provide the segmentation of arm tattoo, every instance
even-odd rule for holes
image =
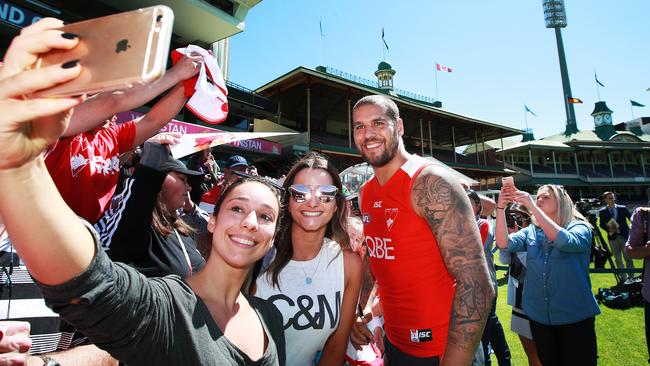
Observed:
[[[481,336],[492,302],[493,294],[479,232],[468,199],[458,183],[443,175],[438,175],[428,167],[416,179],[412,193],[412,202],[415,210],[426,219],[436,238],[442,258],[449,272],[456,280],[456,293],[453,301],[449,326],[448,344],[453,344],[467,350],[474,350]]]

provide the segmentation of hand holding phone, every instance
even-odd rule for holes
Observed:
[[[33,67],[37,69],[56,64],[61,64],[74,59],[83,67],[80,75],[74,79],[37,92],[32,96],[39,97],[56,97],[73,96],[125,89],[135,84],[155,81],[164,74],[168,55],[174,16],[172,10],[165,6],[155,6],[142,9],[84,21],[63,26],[58,29],[72,37],[77,36],[80,42],[75,48],[68,50],[55,50],[42,54]]]
[[[513,177],[509,176],[507,177],[502,177],[502,187],[506,190],[512,193],[513,193],[517,190],[516,189],[514,185],[514,181]]]

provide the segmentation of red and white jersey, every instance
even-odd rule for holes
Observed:
[[[412,154],[404,165],[381,187],[375,177],[364,186],[361,193],[362,213],[371,268],[377,280],[385,321],[385,331],[390,342],[403,352],[418,357],[443,356],[445,349],[452,302],[455,295],[455,279],[449,274],[441,256],[436,239],[425,219],[417,215],[411,205],[411,192],[414,181],[423,168],[431,163],[425,159]]]
[[[132,121],[104,128],[97,129],[59,140],[48,152],[45,159],[46,166],[64,200],[76,214],[92,223],[96,222],[108,206],[115,191],[119,176],[119,154],[130,151],[133,147],[136,129],[134,121]]]

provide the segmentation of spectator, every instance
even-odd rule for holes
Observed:
[[[229,158],[225,164],[224,175],[223,179],[218,182],[213,188],[202,196],[199,207],[208,213],[212,213],[215,205],[223,191],[239,177],[236,173],[242,173],[247,174],[248,172],[249,165],[247,161],[243,156],[235,155]]]
[[[261,300],[244,296],[238,291],[248,270],[270,247],[277,227],[280,205],[276,191],[264,181],[244,181],[225,192],[219,207],[219,222],[212,217],[209,228],[213,233],[213,256],[206,269],[184,282],[177,276],[149,280],[126,265],[112,263],[100,248],[100,242],[90,226],[86,226],[60,197],[43,162],[42,153],[46,146],[56,140],[68,122],[71,109],[82,102],[82,98],[25,99],[21,96],[68,81],[78,76],[83,66],[74,62],[26,71],[38,57],[34,50],[72,49],[79,40],[61,37],[62,21],[46,18],[23,29],[7,50],[4,64],[0,71],[0,107],[5,113],[0,125],[0,211],[13,242],[43,292],[47,303],[74,326],[123,362],[132,365],[155,364],[178,365],[197,364],[248,364],[257,359],[261,365],[284,365],[284,340],[280,315],[274,307]],[[245,335],[232,330],[246,328]]]
[[[528,318],[522,308],[522,302],[526,271],[526,252],[522,252],[510,253],[504,250],[499,250],[499,258],[502,264],[509,265],[508,274],[508,282],[507,301],[508,305],[512,306],[511,325],[510,329],[517,334],[527,357],[529,366],[542,366],[537,353],[530,328],[530,324]],[[507,206],[505,214],[508,230],[508,234],[513,234],[526,227],[530,224],[530,212],[524,207],[517,204]]]
[[[155,134],[179,112],[186,100],[181,82],[194,76],[198,71],[195,59],[186,57],[171,69],[157,82],[150,85],[138,85],[121,92],[103,93],[89,99],[75,109],[69,125],[65,128],[61,139],[56,141],[47,153],[45,161],[59,191],[66,202],[78,215],[93,223],[97,221],[108,207],[117,185],[119,174],[119,156],[139,145]],[[115,113],[126,111],[140,106],[176,84],[176,86],[142,117],[136,120],[116,125]]]
[[[205,262],[196,247],[195,231],[179,217],[178,211],[183,208],[190,189],[189,181],[193,179],[200,182],[203,178],[203,173],[189,170],[179,161],[172,158],[166,146],[153,142],[171,143],[164,135],[161,139],[145,143],[142,156],[136,169],[134,177],[126,179],[124,191],[119,194],[115,208],[106,212],[104,216],[95,226],[109,255],[112,260],[130,264],[148,277],[160,277],[170,274],[175,274],[185,278],[200,270]]]
[[[497,357],[499,366],[506,366],[511,364],[511,357],[509,348],[505,338],[504,331],[496,313],[496,302],[497,298],[495,295],[481,340],[481,344],[483,349],[483,354],[486,366],[491,366],[491,360],[489,351],[491,347]],[[483,211],[482,202],[480,197],[473,189],[467,189],[466,191],[471,203],[473,212],[481,235],[481,239],[483,243],[487,264],[495,294],[498,294],[496,274],[496,269],[494,265],[494,259],[493,246],[494,236],[490,222],[480,217],[480,215]]]
[[[365,312],[372,312],[372,320],[367,324],[368,328],[379,342],[361,346],[360,350],[355,349],[354,345],[350,341],[348,344],[345,358],[350,366],[379,366],[383,365],[382,352],[383,354],[383,344],[382,340],[383,332],[383,318],[380,312],[373,312],[372,307],[373,303],[378,299],[372,291],[375,282],[370,269],[368,260],[366,258],[367,250],[362,221],[357,217],[347,216],[347,230],[349,237],[352,251],[358,254],[362,262],[362,285],[357,307],[362,317]]]
[[[523,299],[523,310],[530,319],[530,326],[540,359],[543,365],[597,365],[597,342],[595,328],[595,317],[600,311],[592,292],[589,274],[589,259],[592,233],[591,228],[574,206],[570,197],[561,186],[545,185],[538,189],[536,203],[527,192],[519,191],[501,190],[497,206],[496,241],[499,248],[512,252],[527,251],[527,269]],[[510,202],[517,202],[532,212],[533,224],[508,237],[505,214],[505,205]]]
[[[192,200],[196,202],[200,202],[200,198],[204,193],[209,191],[218,181],[219,169],[218,165],[214,159],[210,148],[208,148],[191,155],[187,164],[189,169],[204,173],[204,178],[198,190],[193,189],[192,194]]]
[[[337,171],[325,157],[315,153],[309,153],[293,165],[284,182],[284,188],[288,195],[287,212],[283,226],[275,242],[276,254],[270,265],[256,281],[255,295],[268,300],[275,304],[283,314],[285,334],[287,345],[287,366],[322,365],[342,365],[355,313],[361,282],[361,260],[350,249],[348,234],[345,230],[346,222],[345,202],[341,194],[341,182]]]
[[[611,251],[615,258],[617,268],[621,269],[626,268],[634,268],[633,262],[625,250],[625,245],[628,239],[629,229],[627,220],[631,218],[628,208],[623,205],[616,204],[616,197],[614,193],[610,192],[605,192],[602,196],[607,205],[599,210],[599,226],[607,232],[608,241]],[[628,277],[627,273],[619,273],[620,280],[625,282]],[[624,267],[623,258],[626,262]]]
[[[644,310],[646,342],[649,358],[648,363],[650,363],[650,266],[647,262],[650,255],[650,243],[648,234],[650,226],[650,221],[648,218],[650,211],[650,207],[640,207],[635,210],[631,217],[631,225],[628,240],[626,246],[626,251],[629,258],[640,259],[644,259],[644,266],[642,294],[644,301]]]

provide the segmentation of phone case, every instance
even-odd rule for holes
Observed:
[[[174,16],[172,10],[165,6],[155,6],[66,25],[60,30],[78,35],[80,42],[73,50],[56,50],[42,55],[35,65],[35,69],[79,59],[82,68],[81,74],[73,80],[38,92],[33,96],[40,97],[71,96],[124,89],[138,83],[147,83],[155,80],[164,74],[168,57]]]

